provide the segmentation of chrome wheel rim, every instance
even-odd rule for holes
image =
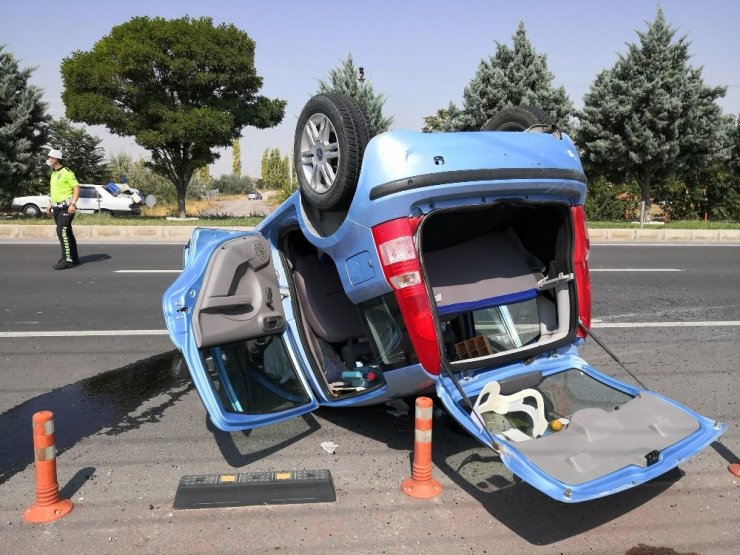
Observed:
[[[300,148],[300,166],[306,182],[312,190],[319,194],[325,194],[336,184],[337,173],[341,155],[336,130],[328,117],[320,113],[311,116],[306,123],[302,132]]]

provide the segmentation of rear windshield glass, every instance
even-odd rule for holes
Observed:
[[[599,408],[606,411],[615,410],[633,398],[632,396],[609,386],[593,378],[579,369],[571,369],[547,376],[536,388],[542,393],[545,398],[550,418],[570,417],[577,411],[587,408]]]

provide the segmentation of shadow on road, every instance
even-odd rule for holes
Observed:
[[[73,477],[62,487],[60,489],[60,496],[64,499],[71,499],[82,487],[87,481],[94,478],[96,469],[93,467],[86,467],[77,471]]]
[[[525,540],[534,545],[547,545],[581,534],[616,519],[642,505],[664,491],[683,476],[682,470],[675,469],[648,483],[604,498],[576,504],[566,504],[554,500],[525,483],[506,469],[497,454],[468,435],[455,430],[455,426],[448,423],[446,414],[435,413],[432,456],[434,465],[485,508],[489,514]],[[384,443],[391,449],[412,451],[414,434],[413,408],[409,417],[400,420],[388,414],[387,407],[371,407],[367,409],[319,410],[320,416],[354,432]]]
[[[740,459],[734,452],[729,449],[719,441],[716,441],[711,444],[711,446],[715,451],[730,464],[740,463]]]
[[[213,434],[217,445],[225,461],[234,468],[240,468],[260,460],[310,435],[320,429],[320,425],[312,415],[308,414],[295,419],[305,425],[296,427],[296,422],[288,422],[267,427],[239,432],[224,432],[215,427],[206,415],[206,427]],[[269,443],[269,447],[264,447],[253,450],[256,444],[261,446]],[[253,441],[249,441],[252,436],[261,435]]]
[[[84,255],[79,257],[80,264],[86,264],[103,261],[111,259],[111,255],[104,253],[97,254],[90,254]]]
[[[49,410],[54,413],[56,447],[59,455],[73,446],[80,440],[101,431],[107,435],[117,435],[149,423],[159,421],[167,408],[173,405],[193,387],[179,352],[172,351],[142,360],[118,369],[108,371],[38,396],[0,414],[0,428],[2,435],[0,446],[0,485],[33,462],[34,456],[31,429],[32,415],[38,411]],[[161,394],[166,394],[161,401],[137,414],[135,409]]]

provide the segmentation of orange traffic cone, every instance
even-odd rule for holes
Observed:
[[[425,499],[431,498],[441,494],[442,486],[432,478],[431,452],[433,401],[427,397],[418,397],[415,404],[415,431],[414,454],[411,478],[404,480],[401,485],[402,491],[407,495],[418,498]]]
[[[53,415],[52,411],[43,411],[33,414],[33,436],[35,459],[36,491],[36,502],[24,511],[23,517],[27,522],[36,523],[44,523],[54,521],[68,514],[74,507],[73,502],[61,498],[58,485],[56,467],[56,453]]]

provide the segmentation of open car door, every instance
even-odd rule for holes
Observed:
[[[182,352],[196,387],[213,423],[221,430],[228,431],[248,429],[274,423],[300,415],[315,409],[318,404],[298,366],[286,325],[286,316],[269,242],[259,233],[196,229],[185,252],[185,266],[180,276],[165,293],[163,300],[165,318],[171,338]]]
[[[442,375],[437,385],[437,393],[450,414],[475,437],[498,452],[502,461],[514,474],[551,497],[564,502],[578,502],[609,495],[645,482],[670,470],[714,441],[728,426],[708,419],[673,401],[649,391],[628,386],[593,369],[577,355],[576,347],[572,346],[553,354],[464,377],[451,372]]]

